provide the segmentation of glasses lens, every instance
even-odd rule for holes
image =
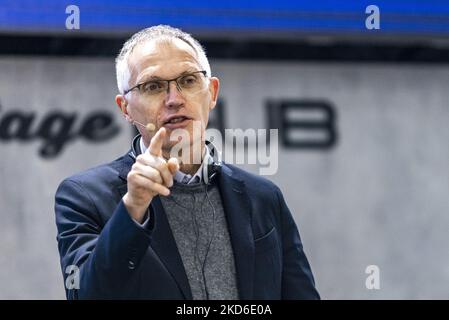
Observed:
[[[146,96],[154,98],[163,96],[162,93],[167,93],[168,91],[169,81],[176,81],[177,89],[184,95],[191,95],[197,93],[202,90],[206,87],[206,82],[203,74],[199,72],[181,76],[175,80],[154,80],[146,82],[140,85],[139,88],[140,93]]]
[[[195,73],[193,74],[186,75],[179,78],[178,78],[177,82],[183,93],[187,94],[191,94],[196,93],[201,90],[205,87],[205,83],[204,78],[202,73]]]
[[[140,90],[140,91],[146,95],[156,95],[167,90],[167,82],[163,81],[150,81],[141,85]]]

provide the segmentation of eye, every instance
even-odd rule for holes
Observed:
[[[187,75],[180,78],[179,83],[182,86],[187,87],[191,87],[197,84],[198,82],[198,77],[195,75]]]
[[[143,92],[151,94],[158,93],[164,90],[164,82],[158,81],[150,81],[143,84],[142,83],[141,89]]]

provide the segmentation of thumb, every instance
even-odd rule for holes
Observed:
[[[174,175],[179,169],[179,162],[177,158],[173,157],[167,161],[168,168],[172,175]]]

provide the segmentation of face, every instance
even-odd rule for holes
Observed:
[[[162,149],[166,155],[178,141],[170,141],[170,134],[177,129],[183,129],[188,132],[189,140],[180,142],[192,144],[199,139],[204,143],[204,132],[207,126],[209,113],[216,105],[219,88],[219,81],[216,77],[206,78],[202,74],[196,73],[205,83],[200,91],[190,95],[177,89],[175,81],[170,82],[168,93],[164,92],[156,97],[150,97],[135,89],[125,95],[118,95],[115,100],[126,118],[130,123],[134,120],[143,124],[152,123],[157,127],[152,133],[137,125],[137,127],[143,138],[144,142],[147,147],[153,135],[162,127],[166,127],[167,133]],[[156,79],[174,79],[185,73],[203,70],[197,60],[195,51],[186,43],[178,38],[168,41],[156,41],[146,42],[137,46],[130,55],[128,62],[130,70],[129,88],[144,82]],[[200,135],[193,136],[193,128],[194,124],[200,128]],[[178,116],[185,120],[177,123],[166,122]]]

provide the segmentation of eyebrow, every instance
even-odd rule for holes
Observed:
[[[163,78],[162,78],[158,76],[153,75],[148,78],[144,78],[138,83],[144,83],[149,81],[166,80],[168,80]],[[181,73],[175,78],[177,78],[181,76],[189,74],[194,72],[198,70],[188,69]]]

